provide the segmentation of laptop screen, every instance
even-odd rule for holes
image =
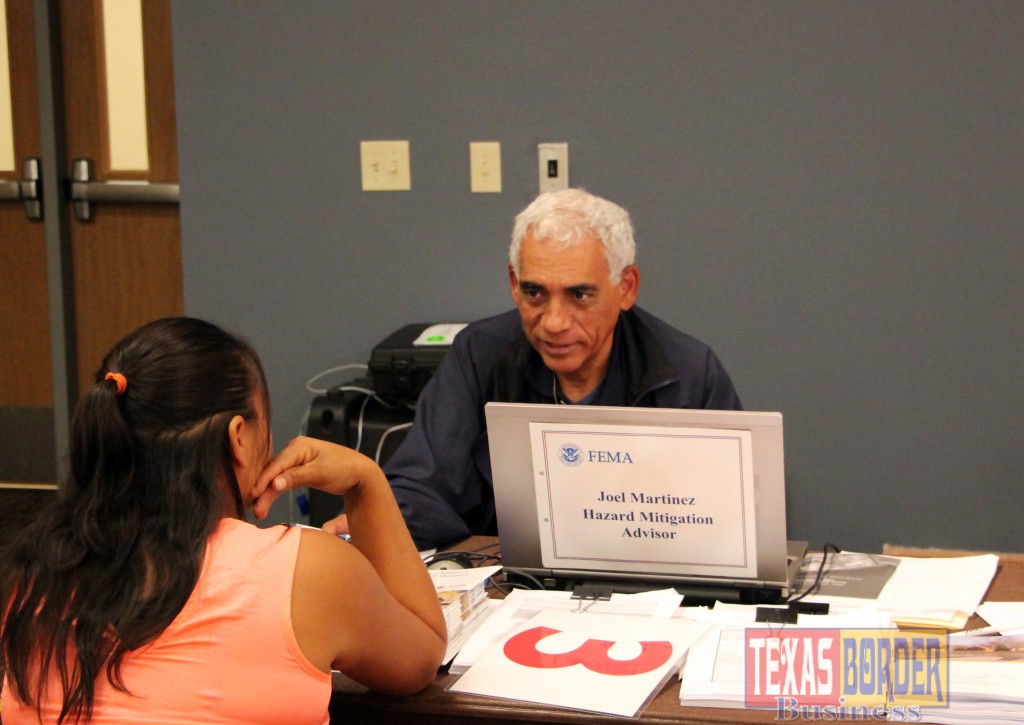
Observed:
[[[608,580],[729,587],[773,588],[787,593],[790,567],[787,558],[782,415],[774,412],[725,411],[490,403],[485,407],[498,524],[504,567],[555,580]]]

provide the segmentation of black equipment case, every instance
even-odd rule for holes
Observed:
[[[315,397],[310,407],[305,432],[311,437],[329,441],[355,449],[383,465],[393,454],[404,439],[413,420],[416,400],[451,345],[416,346],[412,344],[430,324],[409,324],[399,329],[373,348],[369,365],[370,377],[357,379],[331,389]],[[342,512],[342,502],[339,497],[316,490],[309,490],[309,516],[311,525],[318,526]]]
[[[396,402],[414,402],[440,364],[450,345],[433,345],[417,346],[412,344],[430,324],[409,324],[394,332],[372,350],[369,367],[376,395],[384,400]]]

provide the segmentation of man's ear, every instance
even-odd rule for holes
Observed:
[[[640,277],[637,265],[629,265],[622,270],[619,284],[622,295],[620,306],[621,310],[628,310],[633,306],[637,298],[640,282]]]
[[[235,415],[229,423],[228,430],[228,435],[231,448],[233,461],[236,466],[240,466],[245,465],[247,458],[247,444],[245,435],[247,422],[241,415]]]
[[[520,291],[519,282],[513,266],[510,262],[508,266],[508,270],[510,285],[510,289],[512,297],[517,306],[519,302],[519,295]]]

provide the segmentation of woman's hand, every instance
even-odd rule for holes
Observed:
[[[317,667],[336,669],[372,689],[397,694],[410,694],[432,683],[447,647],[446,625],[432,581],[413,542],[383,471],[369,458],[350,449],[317,439],[301,437],[294,439],[266,465],[253,488],[254,516],[265,519],[274,500],[282,493],[295,488],[308,487],[343,496],[352,535],[351,546],[322,531],[302,530],[292,587],[292,625],[300,648]]]
[[[345,496],[357,494],[369,474],[376,466],[369,458],[348,448],[327,441],[306,437],[297,437],[269,462],[260,475],[252,492],[254,502],[253,513],[257,519],[265,518],[277,497],[288,490],[305,487]]]

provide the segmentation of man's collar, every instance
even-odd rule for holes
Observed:
[[[651,390],[676,378],[676,374],[653,334],[641,318],[637,307],[620,313],[616,326],[609,368],[614,364],[620,366],[625,390],[625,405],[635,405]],[[540,356],[530,344],[524,333],[520,333],[499,360],[495,368],[493,400],[501,402],[525,402],[552,401],[551,392],[553,373],[544,365]],[[602,390],[604,398],[614,391]]]

